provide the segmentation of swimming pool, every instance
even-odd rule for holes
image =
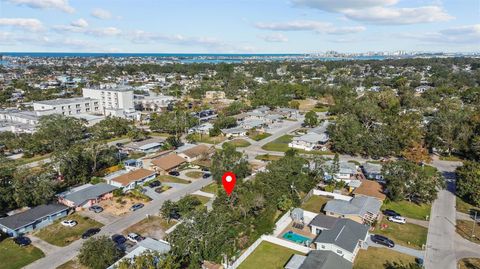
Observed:
[[[284,237],[283,238],[296,243],[304,245],[308,245],[311,240],[310,238],[297,234],[292,231],[287,231],[289,232],[284,233],[282,237]]]

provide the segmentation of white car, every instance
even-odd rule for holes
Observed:
[[[60,223],[64,226],[69,227],[73,227],[77,225],[78,224],[77,221],[73,220],[64,220]]]
[[[127,239],[135,243],[136,243],[143,240],[145,238],[135,233],[130,233],[127,235]]]
[[[406,219],[404,217],[398,216],[391,216],[387,218],[389,219],[388,220],[395,223],[404,224],[406,223]]]

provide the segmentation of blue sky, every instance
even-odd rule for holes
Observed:
[[[390,51],[402,50],[415,51],[480,52],[480,1],[476,0],[304,0],[0,0],[0,51],[6,52],[19,51],[52,52],[133,52],[184,53],[312,53],[333,50],[344,52]]]

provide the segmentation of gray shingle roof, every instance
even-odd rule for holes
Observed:
[[[307,257],[299,268],[300,269],[352,269],[352,263],[331,251],[314,250],[309,253]]]
[[[111,185],[104,183],[100,183],[66,195],[65,194],[64,199],[65,199],[72,202],[77,206],[79,206],[83,204],[87,201],[92,199],[96,199],[101,196],[107,193],[111,192],[117,188]]]
[[[335,225],[338,222],[339,218],[337,218],[329,216],[323,214],[319,214],[315,216],[309,224],[310,226],[314,226],[327,229],[332,229]]]
[[[371,197],[362,196],[360,197],[354,197],[349,201],[339,200],[335,199],[327,202],[324,209],[327,212],[332,212],[341,215],[358,215],[363,217],[367,212],[377,215],[380,210],[382,203],[378,200]]]
[[[68,209],[68,207],[63,205],[57,204],[49,204],[45,205],[41,205],[17,214],[0,219],[0,224],[13,230],[17,230],[17,229],[25,226],[38,220],[43,218]]]
[[[359,240],[364,240],[368,232],[368,226],[358,223],[349,219],[339,219],[336,224],[332,229],[328,230],[324,230],[314,241],[316,243],[320,243],[333,244],[341,248],[350,252],[354,251]]]
[[[363,171],[364,169],[365,173],[371,174],[370,173],[380,174],[381,173],[382,165],[380,164],[368,163],[368,162],[363,165]]]

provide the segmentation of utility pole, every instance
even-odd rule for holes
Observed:
[[[474,219],[472,229],[472,237],[475,237],[475,228],[477,221],[477,210],[474,210],[475,214],[474,212]]]

